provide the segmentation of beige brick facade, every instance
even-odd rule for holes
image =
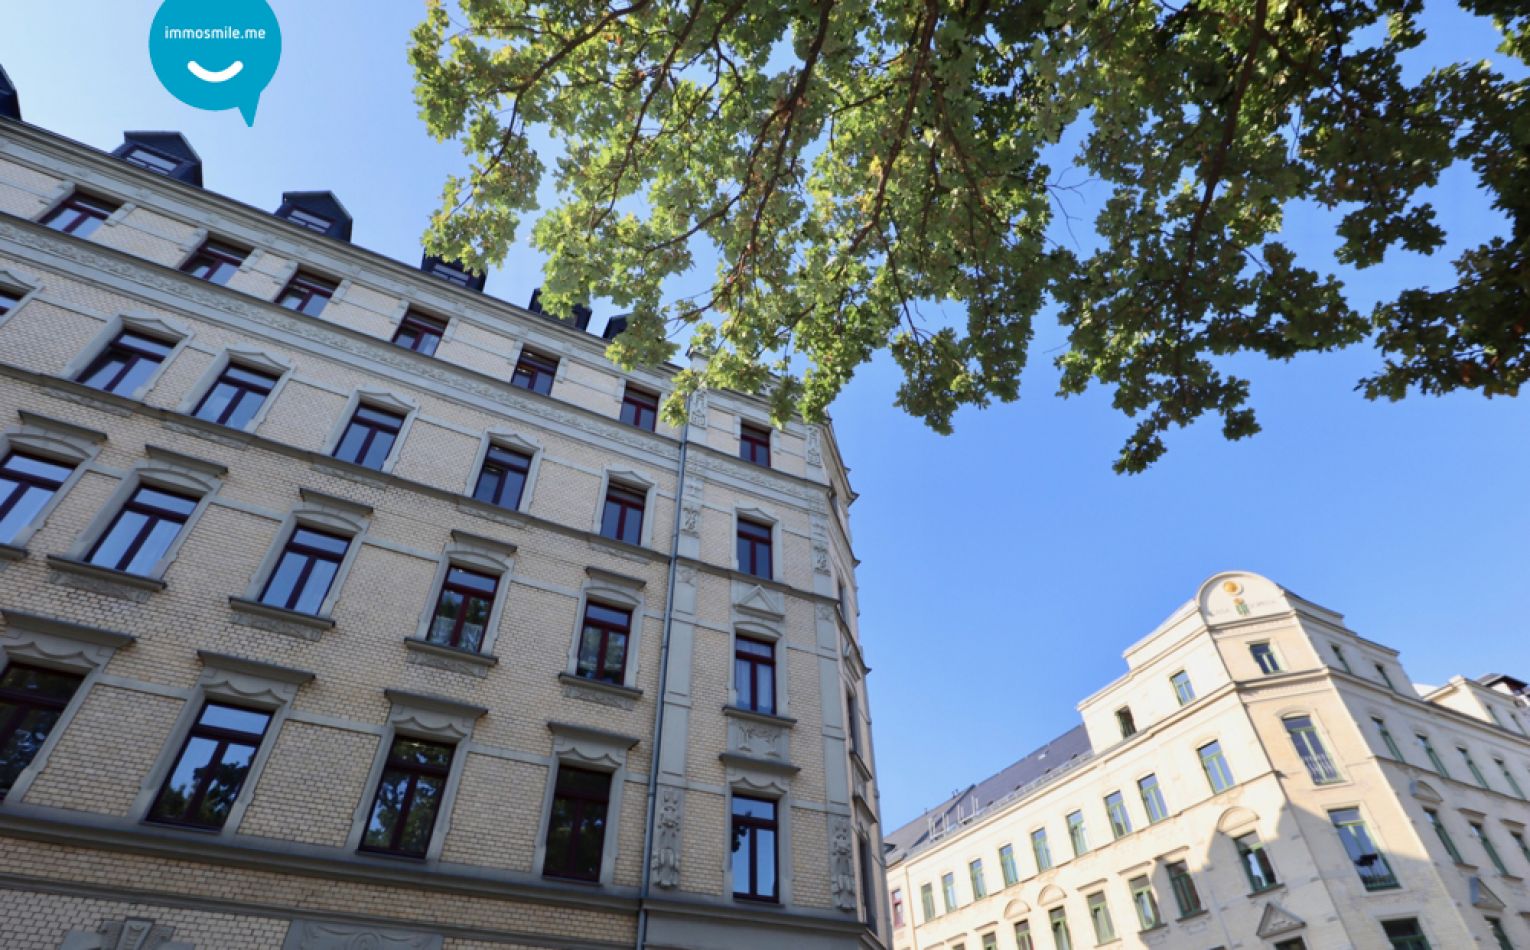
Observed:
[[[793,423],[773,434],[769,468],[739,459],[739,420],[767,421],[764,401],[728,391],[698,396],[688,426],[647,432],[619,421],[626,385],[664,392],[666,373],[622,373],[605,359],[600,338],[23,124],[0,119],[0,316],[0,461],[17,452],[63,465],[70,473],[42,511],[0,536],[0,671],[38,669],[80,677],[0,802],[0,944],[7,948],[103,947],[117,928],[148,927],[169,948],[600,948],[883,947],[887,931],[880,833],[847,508],[853,498],[829,428]],[[197,829],[148,820],[206,702],[270,714],[221,822]],[[445,744],[451,755],[422,854],[404,857],[358,850],[396,737]],[[600,772],[610,787],[597,881],[575,882],[543,874],[557,776],[566,768]],[[156,563],[124,571],[98,562],[95,546],[140,486],[181,493],[197,506]],[[340,536],[346,552],[321,607],[299,612],[262,603],[282,552],[299,526]],[[736,899],[730,826],[735,795],[775,801],[779,817],[776,901]],[[455,565],[496,577],[494,609],[479,652],[432,644],[426,636],[446,572]],[[159,340],[171,350],[135,392],[104,392],[76,380],[123,330]],[[577,652],[587,603],[631,611],[628,659],[615,684],[582,676]],[[196,417],[203,398],[229,364],[264,371],[276,380],[259,413],[239,431]],[[332,457],[357,405],[382,406],[402,419],[396,445],[372,468]],[[778,680],[773,711],[740,710],[733,649],[740,634],[772,644]],[[508,446],[532,458],[519,507],[472,498],[488,445]],[[603,491],[613,482],[646,493],[640,544],[600,536]],[[118,210],[84,237],[48,228],[48,213],[78,192],[111,202]],[[224,287],[179,272],[209,237],[250,252]],[[739,571],[735,540],[741,515],[772,530],[772,579]],[[299,267],[338,286],[316,317],[272,303]],[[408,306],[447,323],[434,357],[390,342]],[[524,346],[559,360],[548,396],[508,383]]]
[[[1530,709],[1512,688],[1458,679],[1440,690],[1415,691],[1393,650],[1349,631],[1340,615],[1299,598],[1259,576],[1237,572],[1217,575],[1157,630],[1125,651],[1128,673],[1078,705],[1084,724],[889,836],[888,873],[895,950],[1060,950],[1095,946],[1222,950],[1409,950],[1530,947],[1530,829]],[[1036,834],[1044,834],[1051,866],[1037,858]],[[1522,662],[1523,650],[1508,649],[1504,659]],[[1429,758],[1421,736],[1436,750],[1442,765]],[[1432,812],[1452,844],[1434,830]]]

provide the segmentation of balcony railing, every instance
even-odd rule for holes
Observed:
[[[1302,755],[1302,760],[1314,783],[1320,785],[1336,783],[1342,781],[1342,776],[1330,757],[1325,753],[1319,753],[1307,752]]]

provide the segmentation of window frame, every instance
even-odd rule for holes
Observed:
[[[238,801],[249,784],[256,758],[271,737],[275,714],[273,710],[232,703],[221,698],[204,696],[190,726],[185,732],[143,820],[152,824],[203,830],[221,830],[231,817],[233,804]],[[194,740],[200,738],[213,739],[218,745],[211,761],[222,763],[226,748],[232,742],[251,745],[250,764],[241,780],[228,814],[221,823],[212,824],[192,820],[184,816],[198,810],[192,807],[203,799],[212,780],[211,775],[205,775],[196,782],[197,791],[188,802],[181,818],[156,817],[154,813],[170,788],[170,784]],[[259,735],[227,728],[203,724],[201,720],[214,705],[221,707],[262,714],[267,719]]]
[[[1394,761],[1406,763],[1406,760],[1401,751],[1384,718],[1372,715],[1371,720],[1375,726],[1380,737]]]
[[[1153,888],[1151,878],[1147,875],[1140,875],[1129,880],[1128,886],[1133,906],[1143,932],[1160,928],[1166,923],[1159,907]]]
[[[1414,916],[1409,918],[1396,918],[1379,921],[1384,936],[1393,950],[1432,950],[1420,920]],[[1414,933],[1392,933],[1387,927],[1392,924],[1410,925]]]
[[[1279,887],[1281,883],[1265,843],[1261,841],[1257,833],[1252,831],[1232,838],[1241,868],[1249,885],[1251,895],[1261,894]],[[1262,884],[1256,879],[1254,865],[1258,865],[1258,870],[1261,875],[1267,876],[1268,880]]]
[[[1078,809],[1065,816],[1065,822],[1074,858],[1082,857],[1090,851],[1086,824],[1082,810]]]
[[[355,848],[358,852],[395,858],[426,859],[437,836],[443,814],[447,806],[447,789],[461,751],[455,743],[446,742],[434,737],[424,738],[395,732],[389,737],[382,768],[373,781],[370,803],[366,809],[361,839]],[[399,845],[415,803],[414,793],[422,776],[439,777],[441,790],[424,848],[416,852],[403,850]],[[403,806],[391,834],[389,847],[370,846],[366,840],[368,830],[381,802],[383,784],[391,772],[407,775],[408,784]],[[447,750],[448,758],[445,765],[414,763],[395,758],[395,751],[401,742],[419,743]]]
[[[1098,946],[1118,939],[1109,907],[1108,898],[1104,891],[1100,890],[1086,895],[1086,906]]]
[[[199,460],[150,445],[145,450],[149,458],[121,479],[104,505],[100,508],[69,550],[66,559],[96,567],[89,559],[115,523],[131,498],[142,488],[196,499],[196,503],[175,536],[156,562],[145,573],[130,575],[160,582],[177,559],[179,551],[207,509],[217,497],[225,470],[221,464]]]
[[[0,543],[0,550],[24,550],[31,540],[47,523],[53,512],[91,467],[107,437],[105,433],[39,415],[28,410],[18,410],[21,427],[0,431],[0,460],[14,453],[31,456],[50,463],[70,467],[71,471],[51,497],[11,538]]]
[[[1019,882],[1019,872],[1015,861],[1012,843],[1007,843],[998,849],[1002,878],[1006,889],[1013,886]]]
[[[1508,877],[1512,876],[1496,847],[1488,836],[1485,820],[1481,821],[1468,819],[1468,824],[1471,834],[1478,842],[1483,851],[1487,854],[1493,866],[1501,876]]]
[[[209,236],[183,261],[178,270],[185,275],[208,284],[227,287],[232,279],[240,273],[253,252]],[[198,275],[195,270],[207,264],[205,258],[215,265],[206,276]],[[222,281],[215,278],[225,266],[233,268]]]
[[[730,888],[732,899],[763,903],[781,903],[781,868],[782,836],[780,819],[783,804],[781,800],[742,794],[734,790],[728,797],[730,828],[730,841],[736,840],[741,825],[746,829],[750,843],[749,879],[745,890],[740,890],[740,883],[732,872],[732,855],[735,851],[729,850]],[[772,852],[771,867],[774,872],[770,893],[761,891],[758,884],[760,866],[757,838],[760,831],[769,831],[772,836]],[[740,801],[768,804],[773,812],[769,819],[740,815],[735,808]]]
[[[0,266],[0,327],[20,312],[42,289],[41,283],[34,278],[24,278]],[[11,301],[6,305],[5,300]]]
[[[76,681],[68,697],[61,701],[20,692],[11,693],[7,688],[0,686],[0,702],[7,702],[16,707],[8,716],[0,716],[0,749],[4,748],[6,740],[18,731],[29,710],[48,709],[57,713],[44,738],[24,764],[17,771],[10,787],[0,787],[0,804],[4,803],[18,786],[22,786],[22,796],[30,784],[30,775],[40,771],[42,763],[66,725],[73,708],[77,708],[94,670],[83,671],[77,668],[31,662],[25,657],[18,659],[10,657],[4,650],[0,650],[0,681],[15,668],[34,670],[48,675],[73,677]]]
[[[1158,780],[1155,773],[1151,773],[1138,778],[1136,783],[1149,825],[1155,824],[1170,817],[1170,813],[1163,795],[1161,784]],[[1157,807],[1150,803],[1148,793],[1151,788]]]
[[[339,438],[330,451],[330,458],[376,471],[383,471],[390,457],[394,455],[399,443],[406,417],[389,409],[368,404],[364,401],[354,407],[340,433]],[[367,461],[375,444],[383,435],[389,439],[385,453],[375,466]],[[356,429],[364,432],[359,446],[350,458],[340,454]]]
[[[619,408],[618,420],[623,423],[645,431],[656,432],[660,394],[628,382],[624,386]]]
[[[1328,810],[1327,814],[1367,893],[1401,888],[1401,884],[1385,855],[1368,826],[1358,806]]]
[[[1248,647],[1251,657],[1261,674],[1267,676],[1277,674],[1286,671],[1275,649],[1272,641],[1266,640],[1249,642]]]
[[[738,708],[766,715],[779,715],[777,699],[780,691],[779,671],[776,654],[777,640],[736,633],[734,637],[734,661],[732,671],[732,704]],[[760,700],[759,675],[767,667],[770,672],[768,702],[762,704]],[[749,673],[749,696],[746,702],[740,683],[741,664],[747,666]],[[750,653],[740,645],[747,644],[766,649],[768,654]]]
[[[193,408],[187,414],[196,419],[236,431],[251,432],[262,420],[284,379],[285,373],[273,373],[269,369],[253,367],[234,359],[226,359],[210,383],[202,391]],[[202,415],[203,409],[220,387],[226,385],[236,392],[221,412],[218,418],[209,418]],[[237,426],[230,425],[228,420],[252,393],[259,395],[260,401],[247,420]],[[264,377],[270,382],[262,392],[256,384],[240,380],[230,381],[225,378],[235,372]]]
[[[1196,751],[1212,794],[1216,795],[1236,787],[1237,782],[1218,740],[1214,739],[1198,747]],[[1225,775],[1226,784],[1219,788],[1211,766],[1213,761],[1219,764],[1221,773]],[[1208,754],[1206,750],[1214,748],[1214,752]]]
[[[735,570],[750,577],[768,581],[775,581],[778,572],[776,563],[778,548],[779,523],[762,512],[742,511],[735,512],[734,549],[734,560]],[[763,559],[768,571],[762,574],[756,571],[762,557],[760,549],[764,545]],[[741,546],[746,543],[750,544],[746,567],[746,560]],[[745,524],[755,534],[745,539]]]
[[[1326,747],[1314,716],[1308,713],[1298,712],[1282,716],[1281,721],[1294,750],[1314,785],[1322,786],[1343,783],[1345,779]]]
[[[426,357],[435,357],[441,344],[445,339],[450,326],[449,320],[426,314],[413,307],[408,307],[401,317],[390,342],[404,349]],[[401,338],[407,331],[414,332],[414,344],[401,342]],[[421,345],[428,339],[432,339],[428,351]]]
[[[1443,819],[1436,808],[1423,808],[1427,820],[1453,863],[1460,865],[1465,863],[1458,846],[1444,824]]]
[[[366,528],[341,524],[309,510],[300,510],[285,521],[275,536],[275,540],[247,593],[247,599],[264,607],[328,620],[350,568],[361,546]],[[311,614],[293,607],[267,602],[266,597],[284,558],[300,530],[346,541],[346,550],[340,554],[335,571],[317,611]],[[312,563],[303,568],[299,578],[312,572]]]
[[[530,347],[523,346],[518,354],[509,379],[509,384],[513,387],[550,398],[563,363],[561,358]],[[522,378],[524,372],[528,382],[524,383],[516,381]],[[541,381],[546,380],[544,389]]]
[[[191,519],[201,505],[201,498],[181,491],[170,490],[140,481],[118,507],[103,530],[96,536],[82,558],[84,562],[99,568],[144,577],[157,577],[156,569],[168,560],[171,552],[187,530]],[[103,544],[112,539],[117,528],[129,514],[144,517],[144,523],[133,532],[133,537],[115,563],[103,563],[96,560]],[[175,524],[175,532],[145,571],[130,570],[131,566],[162,524]],[[144,493],[152,493],[181,501],[189,506],[185,511],[174,510],[140,498]]]
[[[558,761],[552,770],[547,811],[540,838],[538,875],[547,879],[597,884],[603,880],[606,861],[614,830],[612,805],[617,777],[615,773],[580,763]],[[589,795],[574,796],[575,801],[604,806],[600,821],[600,856],[593,875],[589,876],[550,872],[548,864],[551,853],[549,842],[554,830],[553,819],[559,797],[558,782],[567,772],[603,776],[606,782],[606,791],[604,797]],[[577,850],[578,840],[571,830],[567,850],[571,853]],[[571,824],[571,828],[578,828],[577,816]],[[569,797],[566,791],[562,797]]]
[[[986,898],[988,893],[982,858],[978,857],[970,860],[968,863],[969,879],[974,901]]]
[[[489,625],[500,595],[500,575],[479,571],[472,567],[448,563],[444,576],[436,587],[436,595],[432,612],[432,621],[427,628],[425,643],[482,655],[484,644],[490,637]],[[441,607],[448,594],[454,594],[461,598],[458,612],[452,623],[449,638],[444,641],[436,638],[434,618],[441,616]],[[472,646],[463,645],[462,641],[469,613],[468,604],[481,601],[484,619],[478,642]],[[453,578],[457,573],[488,581],[487,594],[481,588]]]
[[[739,425],[739,459],[768,469],[772,468],[772,450],[773,434],[771,429],[740,418]],[[763,461],[759,458],[763,453]]]
[[[1206,912],[1205,905],[1199,894],[1187,861],[1179,860],[1166,863],[1166,869],[1179,913],[1178,919],[1183,920]]]
[[[1113,835],[1113,840],[1117,840],[1132,833],[1133,829],[1129,813],[1121,790],[1117,790],[1105,795],[1104,800],[1107,816]]]
[[[481,443],[464,492],[468,498],[500,511],[521,514],[529,512],[543,451],[540,445],[517,435],[502,431],[486,433]],[[522,473],[520,494],[514,507],[502,504],[497,500],[489,500],[477,496],[489,465],[507,469],[504,461],[496,457],[496,452],[501,456],[518,456],[526,459],[526,471]],[[504,480],[501,474],[497,497],[504,497]]]
[[[1047,829],[1043,828],[1033,829],[1029,834],[1033,857],[1039,873],[1055,867],[1055,861],[1050,851]]]
[[[58,233],[72,235],[83,240],[89,238],[112,221],[114,215],[118,215],[131,206],[75,187],[36,219],[36,223]],[[63,228],[54,225],[62,214],[73,211],[76,218]],[[80,229],[88,221],[94,221],[81,235]]]
[[[143,313],[130,311],[116,315],[106,322],[90,343],[69,362],[60,375],[76,384],[98,393],[109,396],[113,395],[133,401],[141,401],[150,392],[193,337],[193,331],[188,327]],[[125,332],[150,339],[168,345],[168,351],[132,391],[115,393],[86,384],[83,380]]]
[[[1123,706],[1114,711],[1115,719],[1122,741],[1129,739],[1138,734],[1138,729],[1135,722],[1135,718],[1129,706]]]
[[[954,872],[946,872],[941,875],[942,900],[946,915],[952,913],[961,908],[956,890]]]
[[[316,318],[320,317],[339,294],[343,281],[335,281],[300,267],[291,276],[271,302],[277,306],[290,311]],[[284,301],[293,293],[300,294],[303,298],[297,306],[290,306]],[[317,309],[311,309],[314,300],[323,300]]]
[[[82,463],[68,463],[31,450],[25,445],[20,449],[0,443],[0,478],[14,483],[14,487],[0,494],[0,525],[15,511],[18,504],[34,492],[46,492],[47,496],[26,521],[17,523],[13,533],[8,537],[0,536],[0,547],[24,549],[25,540],[36,530],[33,526],[44,520]],[[17,457],[36,463],[66,470],[61,479],[9,467]]]
[[[1194,689],[1193,684],[1186,670],[1181,669],[1170,676],[1170,683],[1176,697],[1178,706],[1184,707],[1197,699]]]
[[[175,351],[175,343],[131,328],[124,328],[117,333],[73,379],[78,384],[93,390],[130,399],[138,398],[146,391]],[[102,372],[114,362],[120,362],[122,366],[109,381],[101,386],[87,381]],[[152,368],[134,385],[126,390],[117,388],[130,379],[137,368],[146,363]],[[156,344],[164,348],[162,354],[143,344]]]
[[[605,540],[640,547],[648,546],[654,519],[649,517],[655,494],[655,486],[653,481],[630,471],[608,471],[604,476],[594,530],[597,535]],[[614,504],[618,511],[614,534],[607,534],[607,518]],[[633,537],[626,537],[624,529],[635,514],[637,523]]]

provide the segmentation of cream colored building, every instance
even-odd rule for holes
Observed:
[[[1342,617],[1253,574],[1219,573],[1156,630],[1124,651],[1128,673],[1079,704],[1083,725],[889,835],[887,863],[895,950],[1045,950],[1092,947],[1277,950],[1530,948],[1530,804],[1530,717],[1521,682],[1502,675],[1414,689],[1394,650],[1348,630]],[[1524,643],[1505,643],[1505,660],[1523,662]]]
[[[110,155],[10,117],[0,119],[0,945],[8,950],[625,948],[881,948],[886,930],[874,773],[848,519],[852,492],[828,426],[769,428],[764,400],[731,391],[697,397],[684,430],[652,422],[673,370],[619,372],[580,313],[565,321],[482,294],[472,276],[430,259],[418,268],[353,246],[346,209],[329,193],[289,193],[275,214],[202,189],[196,154],[174,133],[133,133]]]

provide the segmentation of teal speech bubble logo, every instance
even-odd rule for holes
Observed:
[[[253,125],[259,98],[275,74],[281,54],[281,32],[274,12],[265,0],[165,0],[155,17],[149,35],[149,55],[157,76],[169,92],[184,103],[200,109],[215,111],[237,108],[248,125]]]

